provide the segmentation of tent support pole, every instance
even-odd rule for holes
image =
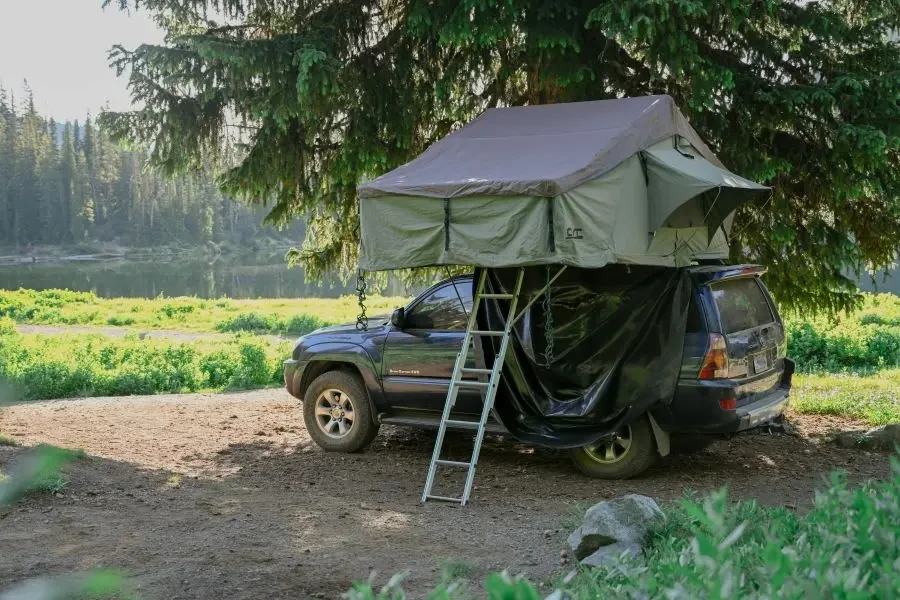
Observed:
[[[567,269],[567,265],[563,265],[559,271],[549,280],[545,286],[540,289],[518,314],[513,320],[513,324],[517,322],[530,308],[550,287],[562,274]]]

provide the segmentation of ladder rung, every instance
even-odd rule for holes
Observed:
[[[490,369],[471,368],[463,367],[462,372],[466,374],[485,375],[490,375],[494,372]]]
[[[440,465],[464,468],[468,468],[472,463],[460,461],[440,460],[440,459],[435,462]]]
[[[472,330],[470,333],[473,335],[491,336],[498,337],[502,337],[505,332],[503,331],[478,330],[477,330]]]
[[[472,421],[452,420],[449,419],[444,422],[449,426],[470,429],[478,429],[479,425],[479,422]]]
[[[512,294],[498,293],[484,293],[479,295],[481,298],[492,299],[513,299],[514,296]]]
[[[486,382],[482,382],[469,380],[458,380],[453,383],[458,386],[463,386],[483,388],[487,388],[490,384]]]
[[[426,495],[426,499],[442,501],[451,502],[462,503],[462,498],[458,498],[442,496],[430,495]]]

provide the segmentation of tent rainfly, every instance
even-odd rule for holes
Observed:
[[[599,268],[611,263],[680,266],[699,258],[725,258],[733,211],[744,203],[771,190],[727,171],[667,95],[598,101],[490,109],[465,126],[434,144],[413,161],[359,186],[361,231],[360,268],[371,271],[438,265],[469,265],[485,267],[512,267],[555,263],[585,268]]]

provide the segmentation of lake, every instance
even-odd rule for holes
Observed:
[[[82,291],[90,291],[101,297],[120,297],[195,296],[203,298],[218,298],[224,296],[235,298],[337,297],[348,294],[355,294],[355,280],[345,284],[335,277],[321,283],[306,282],[302,268],[288,268],[282,255],[267,257],[250,255],[246,256],[232,256],[163,262],[120,260],[69,261],[20,265],[0,265],[0,289],[40,289],[61,288]],[[404,286],[397,281],[390,281],[386,293],[392,295],[407,295]]]
[[[355,293],[355,281],[346,285],[334,276],[322,283],[306,282],[302,268],[288,268],[281,254],[272,256],[246,255],[171,261],[96,260],[88,261],[71,261],[5,266],[0,264],[0,289],[38,289],[61,288],[92,292],[102,297],[135,297],[180,296],[250,298],[335,297]],[[859,287],[866,291],[891,292],[900,296],[900,270],[896,270],[886,283],[880,274],[875,287],[865,275]],[[389,295],[409,296],[420,289],[407,289],[398,281],[392,278],[385,293]]]

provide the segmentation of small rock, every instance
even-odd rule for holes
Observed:
[[[543,534],[545,538],[551,538],[554,532],[551,530],[545,530],[543,533]]]
[[[664,518],[664,514],[653,499],[642,495],[630,494],[620,498],[598,503],[587,510],[583,524],[567,538],[568,543],[576,559],[589,566],[598,566],[614,562],[624,552],[638,557],[647,532],[654,523]]]

